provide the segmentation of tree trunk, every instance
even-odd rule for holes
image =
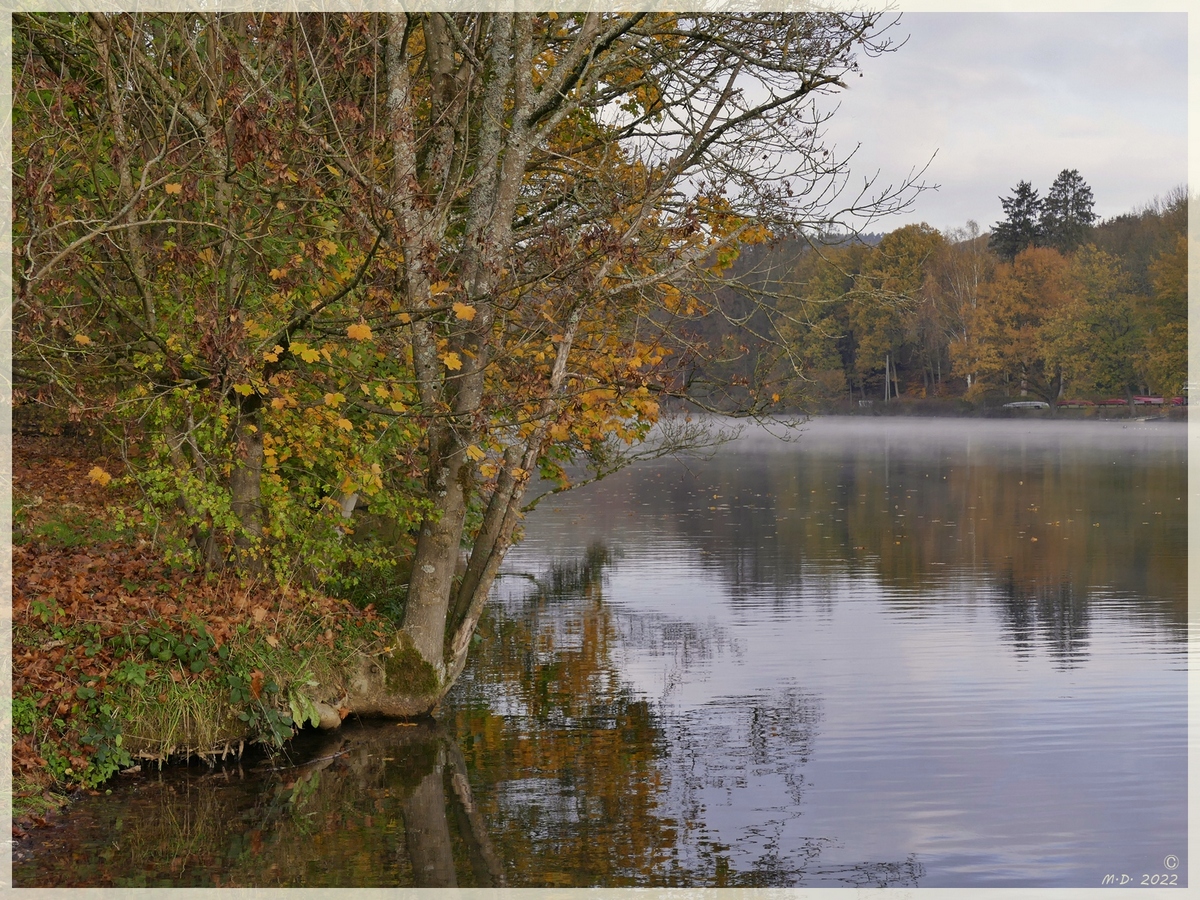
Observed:
[[[431,668],[439,686],[447,681],[444,654],[446,624],[466,512],[465,480],[470,477],[466,465],[467,459],[464,449],[453,447],[454,439],[445,428],[430,434],[430,453],[441,458],[441,463],[431,466],[430,492],[435,511],[420,525],[402,628],[413,648]]]
[[[505,254],[531,148],[528,125],[531,79],[529,60],[532,21],[528,15],[497,15],[488,20],[478,143],[479,164],[466,203],[466,227],[458,260],[462,296],[475,313],[444,349],[457,357],[458,367],[451,371],[432,325],[413,323],[413,361],[422,400],[429,408],[447,410],[448,416],[429,430],[428,491],[434,508],[419,530],[402,631],[408,646],[427,667],[432,691],[439,699],[461,670],[460,664],[448,675],[445,651],[450,608],[473,610],[490,587],[488,562],[503,530],[505,503],[499,503],[492,524],[500,523],[500,531],[486,532],[475,569],[468,567],[468,590],[456,593],[454,582],[469,497],[473,488],[474,464],[465,451],[478,439],[476,423],[492,349],[493,291],[505,267]],[[394,150],[393,210],[400,227],[406,266],[406,289],[410,298],[430,297],[430,284],[438,274],[419,263],[442,241],[449,216],[418,204],[416,139],[409,107],[412,91],[408,62],[401,50],[408,18],[401,14],[391,16],[388,39],[389,119]],[[449,109],[454,105],[453,39],[440,22],[426,31],[436,71],[435,98]],[[452,128],[444,132],[444,141],[455,140]]]
[[[234,432],[235,450],[235,463],[230,476],[230,490],[232,510],[237,517],[241,527],[235,538],[235,546],[242,557],[242,563],[253,572],[261,566],[254,556],[254,549],[263,536],[261,483],[264,449],[261,428],[257,425],[258,414],[240,416]]]

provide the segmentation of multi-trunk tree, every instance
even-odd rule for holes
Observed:
[[[840,87],[860,55],[889,48],[877,14],[395,13],[348,14],[22,14],[15,19],[14,119],[19,390],[81,410],[104,407],[117,423],[137,419],[152,464],[134,467],[153,499],[177,498],[194,550],[210,564],[299,573],[349,551],[343,525],[362,501],[396,521],[409,569],[403,619],[390,658],[363,668],[351,702],[359,709],[406,716],[431,709],[460,673],[497,569],[513,539],[532,472],[565,480],[564,464],[583,460],[599,475],[620,465],[659,420],[662,398],[687,395],[687,375],[707,349],[688,339],[688,321],[707,312],[701,285],[751,241],[828,223],[845,163],[823,146],[815,96]],[[912,196],[904,185],[846,203],[884,213]]]

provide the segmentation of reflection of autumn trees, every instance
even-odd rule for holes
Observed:
[[[690,833],[687,847],[680,850],[690,856],[689,867],[706,872],[705,884],[718,887],[793,886],[803,884],[811,864],[815,863],[828,839],[812,837],[784,852],[764,832],[778,831],[801,816],[805,780],[803,771],[814,748],[821,712],[818,698],[794,687],[780,687],[711,703],[673,717],[669,722],[670,776],[666,786],[669,807],[679,810]],[[732,798],[750,785],[769,783],[777,787],[779,801],[769,813],[760,811],[761,819],[749,833],[732,834],[720,828],[722,796],[726,805],[738,805]],[[752,866],[744,865],[747,856],[754,856]]]
[[[821,714],[818,698],[794,687],[769,689],[688,710],[664,712],[633,691],[623,679],[620,658],[678,651],[705,656],[728,639],[723,634],[634,614],[628,622],[604,602],[603,577],[611,556],[603,546],[593,546],[581,561],[554,567],[527,596],[496,605],[484,621],[484,645],[449,700],[459,741],[472,773],[474,794],[492,843],[505,863],[509,886],[798,886],[814,871],[826,839],[810,838],[801,846],[785,848],[741,834],[736,848],[720,826],[721,811],[713,793],[734,796],[750,782],[778,784],[783,811],[772,809],[761,824],[765,832],[801,814],[805,767],[812,752]],[[849,884],[915,885],[923,869],[911,860],[846,866],[842,880]]]
[[[250,770],[234,767],[205,774],[169,769],[161,776],[149,773],[112,797],[77,803],[66,827],[25,866],[14,866],[15,883],[27,886],[174,887],[502,886],[503,873],[471,795],[463,758],[444,730],[434,725],[381,723],[297,741],[293,764],[284,757]]]
[[[887,439],[881,434],[828,447],[801,437],[793,457],[777,450],[763,454],[727,453],[709,462],[690,463],[686,475],[657,469],[633,474],[628,492],[640,502],[675,512],[660,521],[663,529],[678,528],[700,552],[697,563],[720,574],[734,603],[745,597],[775,596],[784,604],[805,585],[851,568],[873,576],[915,602],[934,603],[961,582],[963,589],[980,590],[979,568],[992,575],[987,597],[1009,584],[1038,609],[1082,624],[1067,608],[1102,594],[1129,598],[1133,607],[1177,625],[1186,622],[1186,467],[1183,447],[1160,451],[1133,444],[1127,450],[1096,453],[1087,440],[1040,445],[999,442],[981,431],[968,452],[966,438],[918,439],[918,431]]]
[[[667,884],[681,881],[666,863],[675,840],[677,824],[657,811],[663,736],[652,706],[624,684],[612,653],[620,639],[611,611],[602,602],[601,575],[604,552],[597,549],[581,566],[556,571],[511,615],[499,610],[485,620],[480,664],[471,667],[453,696],[454,727],[477,784],[476,799],[507,867],[508,883],[532,886]],[[562,605],[572,603],[571,615],[563,615]]]
[[[1022,584],[1057,585],[1065,581],[1081,591],[1101,587],[1175,601],[1184,583],[1179,517],[1184,471],[1178,464],[1129,469],[1101,461],[1089,463],[1035,456],[1006,465],[928,465],[902,458],[888,471],[880,471],[868,460],[856,465],[853,483],[860,488],[858,498],[847,497],[848,535],[862,558],[875,558],[881,577],[897,586],[916,587],[935,576],[935,563],[953,567],[979,563]]]
[[[1056,586],[1045,584],[1025,586],[1010,578],[1001,581],[999,603],[1003,616],[1004,626],[1018,654],[1028,656],[1039,639],[1047,643],[1054,658],[1065,667],[1071,667],[1077,659],[1087,655],[1089,610],[1086,598],[1075,591],[1070,583],[1065,581]]]

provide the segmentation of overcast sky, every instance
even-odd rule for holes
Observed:
[[[883,220],[870,230],[888,231],[921,220],[943,231],[974,219],[984,231],[1004,216],[998,197],[1011,195],[1017,182],[1028,179],[1043,198],[1057,173],[1076,168],[1094,192],[1096,213],[1103,219],[1131,211],[1187,182],[1187,23],[1183,13],[911,13],[904,13],[892,33],[908,42],[896,52],[862,60],[862,78],[853,78],[827,131],[841,155],[861,143],[852,167],[858,182],[879,170],[881,182],[898,182],[933,158],[924,178],[941,189],[921,194],[908,214]]]

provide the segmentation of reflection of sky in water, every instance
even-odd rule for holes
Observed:
[[[723,848],[734,869],[804,871],[805,885],[862,881],[865,860],[922,865],[920,886],[1097,884],[1105,872],[1156,872],[1166,854],[1186,855],[1186,647],[1176,623],[1164,623],[1145,600],[1102,585],[1007,586],[995,567],[972,569],[967,560],[934,561],[908,588],[882,582],[868,565],[814,552],[813,546],[774,545],[765,565],[744,543],[772,541],[780,518],[813,513],[811,509],[772,509],[776,497],[762,486],[781,467],[798,468],[804,456],[845,452],[847,437],[859,462],[887,451],[889,468],[899,452],[911,480],[923,465],[960,466],[969,444],[972,466],[995,470],[989,490],[1002,491],[1016,474],[1117,461],[1132,468],[1163,455],[1182,464],[1178,432],[1116,431],[1111,422],[1080,431],[1080,423],[965,423],[941,431],[901,422],[882,437],[855,427],[817,423],[799,445],[772,446],[756,439],[727,448],[716,461],[688,463],[693,484],[673,495],[659,486],[680,476],[666,464],[564,497],[529,521],[527,542],[512,553],[507,570],[535,571],[602,538],[615,552],[603,593],[626,639],[615,660],[624,681],[661,705],[668,755],[662,812],[698,823],[682,835],[681,857],[699,851],[688,842]],[[740,524],[724,521],[741,468],[727,463],[739,454],[758,509]],[[1125,505],[1140,495],[1120,481],[1111,500]],[[1030,437],[1026,424],[1052,426]],[[1167,511],[1175,526],[1183,505]]]

